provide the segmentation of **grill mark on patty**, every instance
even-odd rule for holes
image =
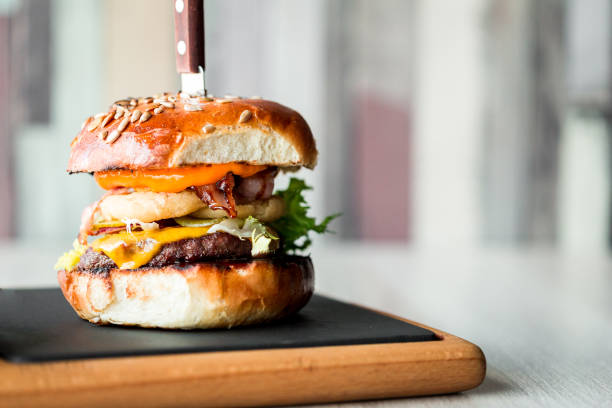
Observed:
[[[221,258],[250,258],[252,245],[250,240],[244,240],[224,232],[217,232],[197,238],[185,239],[165,244],[153,258],[140,268],[157,267],[186,263],[192,263],[200,261]],[[101,252],[88,248],[81,258],[75,269],[96,273],[100,273],[117,267],[113,260]]]

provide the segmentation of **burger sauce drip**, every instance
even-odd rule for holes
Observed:
[[[233,191],[235,184],[234,176],[232,172],[228,172],[224,177],[215,183],[201,186],[194,186],[193,189],[200,199],[213,210],[221,209],[227,212],[230,218],[234,218],[237,216],[236,203],[233,195]]]

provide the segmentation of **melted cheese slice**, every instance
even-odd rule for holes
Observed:
[[[90,245],[92,249],[103,253],[113,260],[120,269],[135,269],[149,262],[160,250],[163,245],[171,242],[178,241],[183,239],[196,238],[206,235],[210,227],[171,227],[162,229],[155,231],[148,231],[122,232],[108,235],[94,241]]]
[[[104,189],[109,190],[120,187],[125,187],[139,189],[148,189],[155,192],[163,192],[174,193],[182,191],[191,186],[198,186],[215,183],[229,172],[242,177],[249,177],[267,168],[263,165],[251,165],[239,163],[220,164],[164,169],[116,170],[97,172],[94,175],[96,182]]]

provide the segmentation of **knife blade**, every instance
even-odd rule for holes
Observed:
[[[204,22],[204,0],[174,0],[175,42],[177,71],[181,76],[181,91],[194,95],[206,95],[205,70],[205,45]]]

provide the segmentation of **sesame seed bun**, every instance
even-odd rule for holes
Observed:
[[[309,257],[287,256],[282,257],[241,261],[223,261],[131,270],[112,269],[104,271],[59,270],[58,278],[63,294],[80,317],[96,324],[111,324],[172,329],[191,329],[222,328],[261,323],[282,318],[298,311],[308,302],[314,289],[313,268]]]
[[[304,166],[312,169],[317,163],[317,150],[310,128],[299,113],[275,102],[257,99],[187,97],[183,95],[170,95],[166,94],[153,98],[128,99],[116,102],[110,110],[87,119],[81,131],[71,144],[72,149],[67,170],[71,172],[94,172],[115,169],[151,169],[174,168],[183,166],[237,162],[284,167]]]

